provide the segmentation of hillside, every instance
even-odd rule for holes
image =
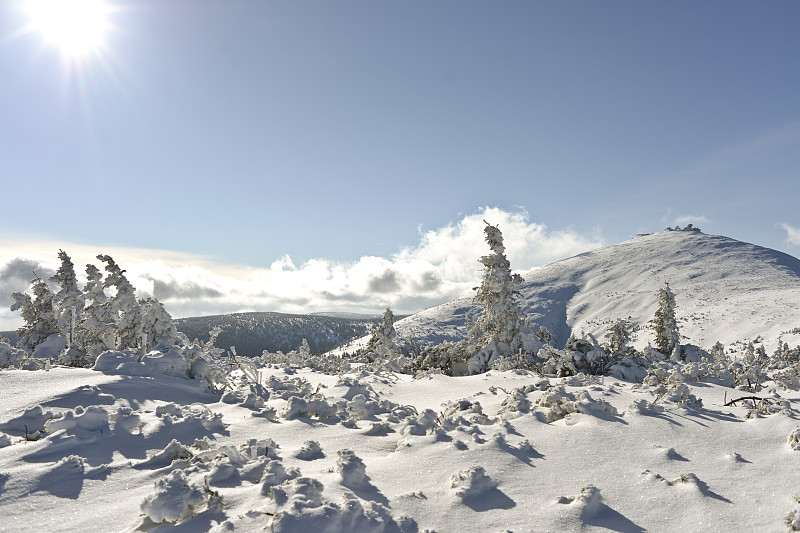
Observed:
[[[216,341],[216,346],[226,349],[235,345],[238,354],[253,356],[259,355],[265,350],[273,353],[280,351],[286,353],[299,348],[304,338],[308,341],[312,353],[319,353],[331,349],[352,339],[369,333],[377,323],[377,318],[366,318],[362,316],[342,316],[325,314],[313,315],[302,315],[267,312],[250,312],[175,319],[175,324],[178,330],[184,333],[191,339],[208,340],[210,330],[218,326],[223,328]]]
[[[684,230],[670,230],[637,237],[619,244],[595,250],[533,270],[524,275],[524,282],[520,287],[520,302],[533,321],[548,328],[553,333],[555,346],[562,346],[573,332],[591,333],[601,341],[609,324],[619,318],[626,318],[639,327],[635,345],[642,346],[653,338],[645,328],[656,310],[656,292],[667,280],[676,297],[678,320],[684,342],[709,347],[717,341],[729,345],[737,341],[761,337],[768,348],[776,346],[778,335],[800,327],[800,260],[784,253],[725,237]],[[464,312],[477,312],[470,295],[428,309],[396,323],[399,335],[424,342],[433,342],[464,338]],[[784,335],[783,340],[793,345],[799,341],[797,335]]]

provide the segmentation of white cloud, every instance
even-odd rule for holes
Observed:
[[[787,223],[783,223],[779,225],[787,232],[787,236],[786,241],[790,244],[800,246],[800,228],[793,227]]]
[[[409,313],[466,294],[479,280],[482,273],[478,258],[489,251],[483,239],[484,220],[501,228],[506,246],[506,253],[514,269],[521,272],[604,245],[599,235],[582,235],[572,231],[548,231],[546,226],[531,221],[524,210],[510,212],[495,208],[486,208],[441,228],[420,231],[420,242],[414,247],[403,248],[389,258],[365,256],[350,264],[314,258],[297,266],[289,256],[282,257],[267,268],[253,268],[216,264],[201,256],[156,250],[114,248],[97,250],[84,246],[61,245],[71,256],[79,274],[87,262],[103,267],[94,257],[99,253],[109,254],[123,267],[140,296],[156,296],[175,317],[254,310],[302,313],[321,311],[342,311],[379,313],[387,305],[397,313]],[[0,286],[9,290],[0,291],[0,330],[19,326],[19,316],[8,311],[11,291],[27,290],[31,269],[38,268],[42,277],[51,275],[58,266],[57,253],[59,246],[48,243],[26,246],[0,241]],[[52,257],[45,257],[40,250],[53,250]]]

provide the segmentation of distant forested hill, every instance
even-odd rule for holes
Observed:
[[[210,331],[218,325],[223,330],[217,339],[216,346],[226,349],[234,345],[239,355],[258,356],[265,350],[270,352],[298,350],[304,338],[308,340],[312,353],[322,353],[350,340],[370,333],[377,325],[380,317],[368,318],[351,316],[321,315],[300,315],[269,312],[251,312],[175,319],[176,328],[191,339],[208,340]]]

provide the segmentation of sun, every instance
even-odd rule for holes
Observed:
[[[28,0],[25,9],[31,18],[29,29],[41,33],[46,43],[53,45],[65,56],[75,59],[80,59],[102,46],[105,33],[109,26],[107,15],[109,8],[103,0]]]

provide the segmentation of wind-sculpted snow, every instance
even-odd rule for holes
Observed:
[[[130,373],[119,372],[121,364],[136,360],[116,358],[102,371],[57,367],[49,371],[0,371],[0,388],[16,394],[0,417],[0,529],[7,531],[167,531],[227,531],[332,532],[595,531],[786,531],[798,523],[796,503],[800,405],[796,389],[784,388],[769,371],[755,393],[713,365],[665,360],[641,384],[581,374],[565,377],[544,376],[517,370],[454,378],[429,372],[414,378],[368,366],[346,374],[332,375],[284,365],[258,366],[254,383],[250,369],[230,368],[224,385],[215,391],[206,380],[170,375],[171,365],[138,366]]]

